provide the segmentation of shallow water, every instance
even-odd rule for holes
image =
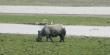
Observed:
[[[73,25],[67,25],[63,27],[67,28],[66,29],[67,33],[67,35],[71,35],[82,36],[92,36],[105,37],[110,37],[110,26],[87,26]],[[32,25],[18,24],[10,24],[4,23],[0,23],[0,33],[7,33],[20,34],[37,34],[37,31],[41,29],[42,29],[43,26],[37,25]]]
[[[67,7],[53,6],[0,6],[0,13],[36,13],[40,14],[38,13],[43,14],[87,14],[92,15],[90,14],[97,15],[110,15],[110,7]]]

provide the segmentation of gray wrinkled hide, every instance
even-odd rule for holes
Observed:
[[[53,41],[52,38],[53,37],[60,36],[60,42],[63,42],[64,40],[64,39],[66,32],[65,27],[64,29],[63,25],[62,25],[56,24],[58,25],[45,25],[41,31],[38,31],[38,38],[36,39],[42,39],[43,36],[46,36],[47,42],[49,38],[51,41]]]

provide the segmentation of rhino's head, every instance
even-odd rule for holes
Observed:
[[[41,31],[38,31],[38,36],[37,41],[42,41],[42,35]]]

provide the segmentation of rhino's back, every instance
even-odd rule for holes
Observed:
[[[64,28],[63,27],[62,25],[47,25],[49,26],[45,26],[44,29],[45,34],[60,34]]]
[[[56,31],[61,31],[63,28],[63,26],[58,24],[54,25],[50,25],[47,27],[51,30]]]

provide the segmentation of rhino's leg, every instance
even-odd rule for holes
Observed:
[[[60,42],[64,42],[64,35],[60,35]]]
[[[52,36],[51,35],[47,35],[46,37],[46,41],[50,41],[53,42]]]
[[[49,36],[46,36],[46,41],[48,41]]]
[[[53,41],[52,36],[50,34],[49,36],[49,40],[50,39],[52,43]]]

